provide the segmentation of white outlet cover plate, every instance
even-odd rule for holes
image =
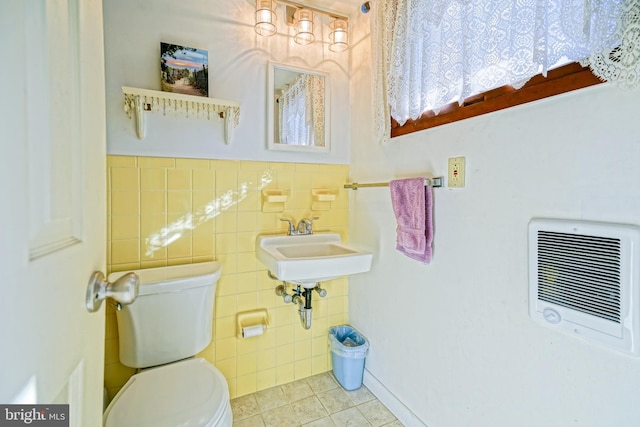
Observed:
[[[461,188],[465,186],[465,157],[456,157],[448,159],[448,187],[453,188]]]

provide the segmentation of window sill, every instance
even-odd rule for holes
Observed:
[[[500,110],[590,86],[602,83],[587,67],[583,67],[577,63],[572,63],[549,71],[546,77],[539,75],[535,76],[521,88],[516,90],[511,86],[503,86],[466,99],[462,105],[455,103],[449,104],[442,108],[437,116],[431,111],[427,111],[419,118],[415,120],[408,120],[402,127],[392,118],[391,129],[391,138],[431,128]]]

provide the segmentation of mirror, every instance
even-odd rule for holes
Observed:
[[[272,150],[279,150],[313,152],[330,152],[329,101],[329,79],[327,73],[270,62],[268,73],[268,89],[267,93],[268,107],[268,148]]]

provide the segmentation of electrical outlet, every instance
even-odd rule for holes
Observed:
[[[453,158],[448,158],[448,187],[461,188],[465,186],[465,157],[457,157]]]

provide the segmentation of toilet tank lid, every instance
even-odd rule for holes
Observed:
[[[222,266],[220,262],[208,262],[135,270],[131,271],[138,275],[140,282],[139,295],[146,295],[164,292],[170,292],[185,289],[210,285],[216,282],[220,277],[222,270]],[[115,272],[108,275],[108,281],[113,282],[125,273],[123,272]]]
[[[214,367],[203,359],[190,359],[141,372],[131,377],[109,406],[104,415],[105,427],[147,427],[170,426],[213,426],[221,419],[229,408],[229,399],[228,386],[222,374]]]

